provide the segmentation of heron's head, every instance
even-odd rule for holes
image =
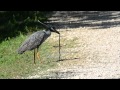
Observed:
[[[38,20],[38,22],[46,28],[46,29],[52,31],[50,32],[55,32],[59,34],[61,34],[54,28],[56,27],[50,27],[43,23]]]
[[[56,27],[51,27],[49,28],[51,32],[55,32],[59,34],[61,34],[54,28]]]

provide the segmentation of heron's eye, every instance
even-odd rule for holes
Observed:
[[[55,27],[52,27],[52,29],[55,29]]]

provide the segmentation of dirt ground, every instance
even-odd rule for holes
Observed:
[[[120,78],[120,48],[119,50],[120,42],[120,28],[118,27],[113,27],[115,28],[101,29],[95,30],[88,28],[79,28],[74,30],[74,32],[72,32],[72,30],[65,32],[67,31],[62,32],[62,33],[65,37],[63,38],[75,40],[75,43],[73,47],[64,49],[63,47],[61,58],[67,58],[62,61],[58,63],[59,67],[58,69],[54,69],[52,72],[56,74],[56,77],[50,77],[52,78],[56,78],[75,79],[95,79],[99,78],[103,79],[112,78]],[[63,53],[67,51],[70,53]],[[65,35],[66,34],[68,35]],[[77,39],[74,39],[75,38]]]
[[[120,33],[119,20],[120,22],[119,14],[120,12],[113,12],[109,13],[104,13],[104,15],[111,15],[112,18],[102,20],[96,19],[98,21],[89,20],[85,22],[85,19],[84,22],[84,26],[81,27],[71,28],[68,26],[65,28],[58,28],[61,34],[61,46],[62,44],[61,51],[61,61],[56,64],[58,64],[58,68],[54,69],[51,69],[47,70],[48,74],[45,75],[46,78],[53,79],[119,79],[120,77]],[[37,76],[32,76],[28,78],[40,78],[40,75],[35,75]],[[74,18],[69,20],[70,23],[70,20],[73,24],[72,20],[76,20],[78,21],[76,17]],[[52,33],[51,38],[55,37],[55,34],[53,34]],[[100,13],[98,14],[102,16],[103,13]],[[58,40],[58,38],[53,38],[56,40]],[[60,19],[57,19],[58,23]],[[113,18],[113,17],[117,17],[118,18]],[[104,24],[107,26],[107,27],[104,26]],[[98,24],[97,25],[97,26],[94,25]],[[90,14],[92,13],[91,11]],[[80,18],[79,19],[82,21]]]

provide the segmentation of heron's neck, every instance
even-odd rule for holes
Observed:
[[[43,30],[47,35],[51,35],[51,31],[49,30]]]

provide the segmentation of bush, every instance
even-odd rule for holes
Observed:
[[[17,37],[15,36],[19,35],[20,32],[25,34],[26,33],[30,32],[28,31],[33,31],[39,28],[40,28],[41,24],[40,26],[39,23],[35,22],[38,20],[43,21],[41,22],[48,20],[47,14],[51,12],[49,11],[50,12],[46,11],[0,11],[0,22],[1,20],[0,25],[0,42],[8,38],[9,37]]]

